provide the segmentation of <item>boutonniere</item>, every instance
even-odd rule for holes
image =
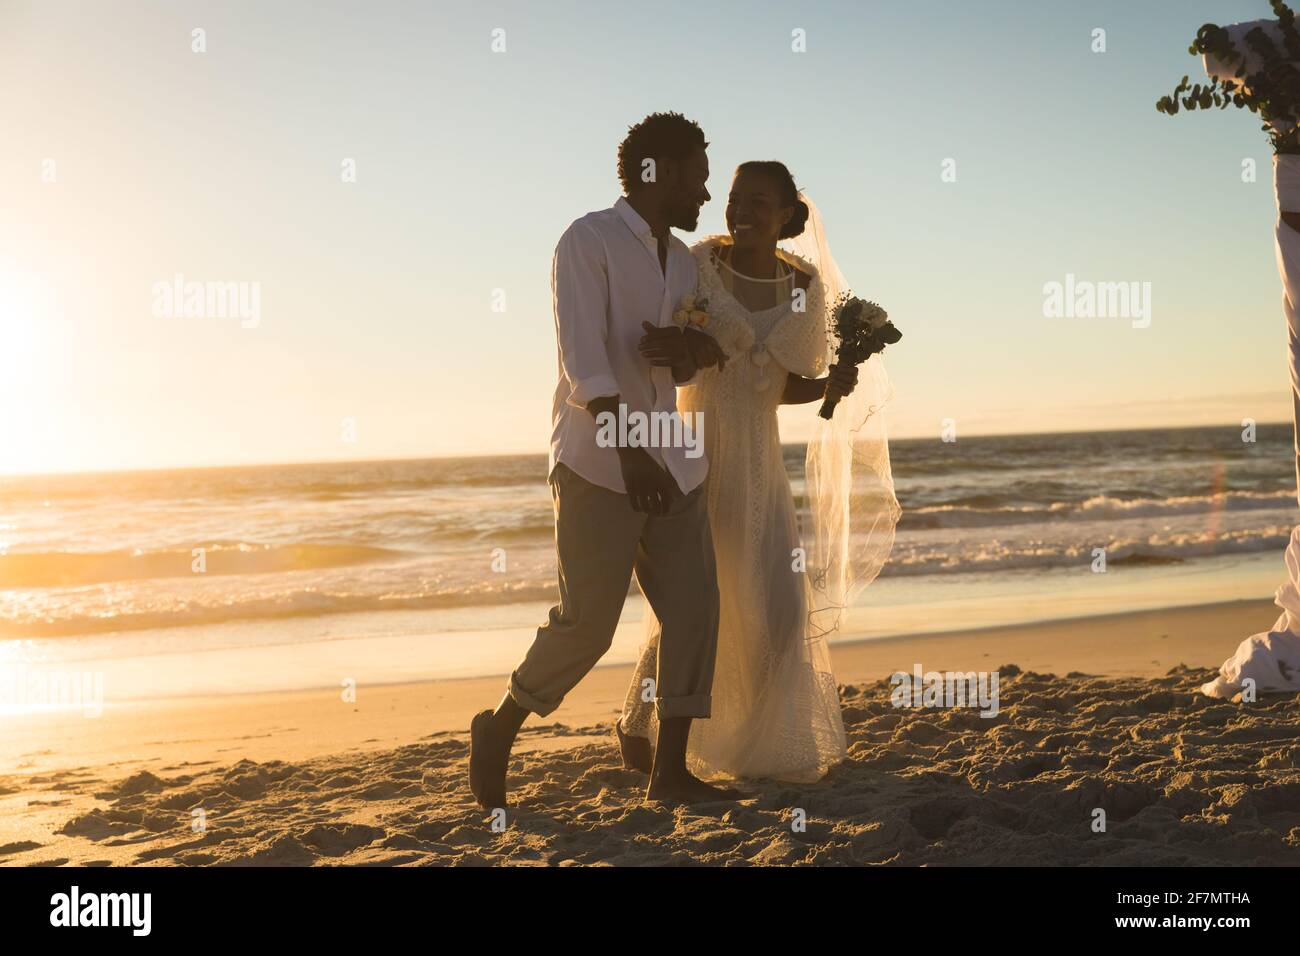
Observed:
[[[709,321],[708,307],[708,301],[706,297],[697,297],[692,294],[684,297],[672,317],[674,324],[683,329],[689,324],[703,328]]]

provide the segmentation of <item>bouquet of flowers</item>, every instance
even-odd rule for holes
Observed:
[[[838,297],[832,315],[832,331],[838,343],[835,365],[858,365],[902,338],[901,333],[889,320],[887,312],[878,304],[860,299],[846,291]],[[838,401],[837,397],[824,400],[819,412],[822,418],[830,420]]]

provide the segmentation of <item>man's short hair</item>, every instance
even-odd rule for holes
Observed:
[[[707,148],[708,144],[700,125],[676,112],[652,113],[631,128],[618,148],[618,174],[624,193],[630,193],[641,181],[642,166],[645,159],[670,158],[676,160],[684,160],[697,150]]]

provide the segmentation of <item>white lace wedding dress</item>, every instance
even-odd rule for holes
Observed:
[[[705,449],[708,457],[707,504],[715,551],[720,599],[720,621],[711,717],[692,723],[687,765],[699,776],[764,777],[804,782],[817,780],[846,755],[846,737],[825,637],[809,624],[813,592],[798,550],[802,548],[794,499],[782,460],[777,411],[788,372],[811,378],[824,372],[827,360],[826,289],[816,269],[805,260],[780,250],[777,255],[812,277],[803,311],[796,311],[789,297],[772,308],[750,313],[727,289],[711,255],[725,239],[716,236],[693,247],[699,266],[698,295],[708,296],[708,328],[729,357],[724,370],[706,369],[697,384],[679,392],[679,410],[704,412]],[[647,638],[621,718],[624,732],[654,740],[657,734],[652,685],[657,663],[657,625],[647,604]]]

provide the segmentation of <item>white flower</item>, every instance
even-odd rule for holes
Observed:
[[[879,305],[873,302],[867,302],[864,307],[863,312],[863,320],[870,330],[875,331],[883,327],[888,321],[888,313]]]
[[[770,359],[770,355],[762,344],[753,346],[750,355],[751,360],[755,366],[762,368],[767,365]]]

